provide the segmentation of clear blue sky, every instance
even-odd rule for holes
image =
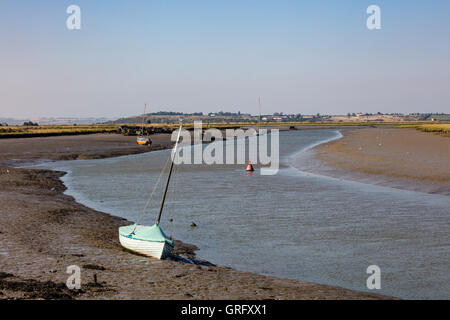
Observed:
[[[184,1],[170,0],[127,1],[59,0],[45,1],[0,0],[0,117],[73,116],[97,116],[116,117],[141,113],[145,102],[150,105],[149,111],[167,110],[188,112],[229,111],[258,113],[257,98],[262,97],[264,114],[276,112],[312,114],[345,114],[349,112],[450,112],[450,0],[389,0],[295,1],[233,0]],[[366,28],[366,8],[372,4],[380,5],[382,14],[382,30],[371,31]],[[74,3],[81,7],[82,30],[70,31],[66,28],[66,7]]]

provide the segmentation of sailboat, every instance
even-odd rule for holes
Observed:
[[[146,109],[146,105],[145,103],[144,112],[142,116],[142,125],[140,134],[137,138],[137,143],[141,145],[147,145],[151,144],[150,138],[148,136],[144,136],[144,124]]]
[[[176,154],[182,126],[180,123],[180,126],[175,145],[170,156],[171,157],[170,166],[161,201],[159,212],[155,224],[151,226],[140,225],[136,222],[135,224],[127,226],[119,227],[119,239],[122,246],[127,249],[133,252],[158,259],[164,259],[170,255],[174,247],[174,242],[170,239],[169,239],[160,226],[160,222],[171,177],[174,165],[173,161]]]

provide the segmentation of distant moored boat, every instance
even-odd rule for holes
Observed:
[[[137,144],[142,145],[151,145],[151,141],[149,137],[148,136],[144,136],[144,124],[146,109],[146,105],[145,103],[144,112],[142,116],[142,123],[140,135],[137,138]]]
[[[150,145],[151,143],[150,139],[149,138],[149,137],[142,136],[138,136],[137,139],[137,143],[140,145]]]

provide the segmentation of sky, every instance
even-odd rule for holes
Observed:
[[[185,0],[108,1],[80,0],[0,0],[0,117],[121,117],[142,113],[144,104],[148,104],[148,111],[214,112],[225,111],[258,114],[258,96],[262,98],[262,113],[269,114],[276,112],[310,114],[346,114],[350,112],[415,113],[450,112],[450,0],[369,0],[291,0]],[[66,8],[73,3],[81,8],[81,30],[68,30]],[[377,4],[381,10],[381,30],[369,30],[366,25],[368,5]]]

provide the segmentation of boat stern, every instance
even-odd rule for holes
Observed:
[[[150,226],[138,226],[132,225],[119,228],[119,241],[123,247],[133,252],[143,255],[160,259],[165,259],[170,255],[174,247],[173,241],[167,238],[158,225]]]

